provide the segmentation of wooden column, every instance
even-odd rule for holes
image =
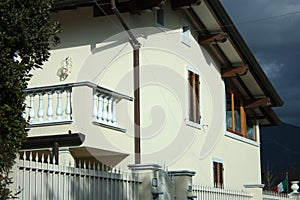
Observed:
[[[246,137],[246,112],[245,112],[243,100],[240,100],[240,109],[241,125],[241,133],[243,137]]]

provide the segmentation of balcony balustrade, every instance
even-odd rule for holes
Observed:
[[[73,83],[41,87],[29,88],[24,91],[27,95],[25,103],[26,107],[23,117],[27,120],[30,127],[64,124],[69,124],[73,122],[72,111],[77,108],[72,105],[73,99],[72,93],[75,87],[85,87],[92,88],[93,94],[93,100],[89,101],[93,104],[93,110],[91,114],[93,120],[93,124],[110,128],[125,132],[126,130],[118,126],[117,119],[117,105],[120,100],[125,99],[132,101],[131,97],[112,91],[89,82],[81,82],[77,83]]]

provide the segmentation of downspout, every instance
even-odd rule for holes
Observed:
[[[136,38],[132,33],[128,26],[125,22],[119,11],[116,6],[115,1],[116,0],[111,0],[111,4],[112,10],[115,15],[121,24],[123,28],[127,33],[129,37],[129,41],[133,48],[133,57],[134,63],[133,61],[134,75],[134,127],[134,146],[135,160],[135,164],[140,164],[141,162],[141,149],[140,128],[140,82],[139,77],[140,79],[139,68],[139,50],[141,46],[141,45]]]

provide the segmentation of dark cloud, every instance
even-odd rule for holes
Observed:
[[[239,30],[244,39],[250,48],[285,103],[283,107],[275,109],[282,121],[300,126],[300,64],[299,60],[300,56],[300,0],[263,0],[240,1],[232,0],[222,0],[223,5]]]

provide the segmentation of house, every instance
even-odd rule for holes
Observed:
[[[261,195],[259,127],[280,124],[279,120],[272,108],[284,104],[280,98],[226,12],[219,0],[138,0],[115,1],[117,10],[111,9],[114,1],[56,0],[53,9],[53,19],[61,22],[60,44],[51,50],[51,57],[41,70],[32,71],[33,77],[26,92],[28,108],[24,114],[30,129],[28,139],[22,149],[54,156],[56,163],[70,163],[75,166],[77,160],[85,160],[123,169],[127,169],[128,164],[162,163],[172,170],[188,170],[196,173],[192,182],[218,188],[233,188],[243,190],[250,187],[257,198]]]

